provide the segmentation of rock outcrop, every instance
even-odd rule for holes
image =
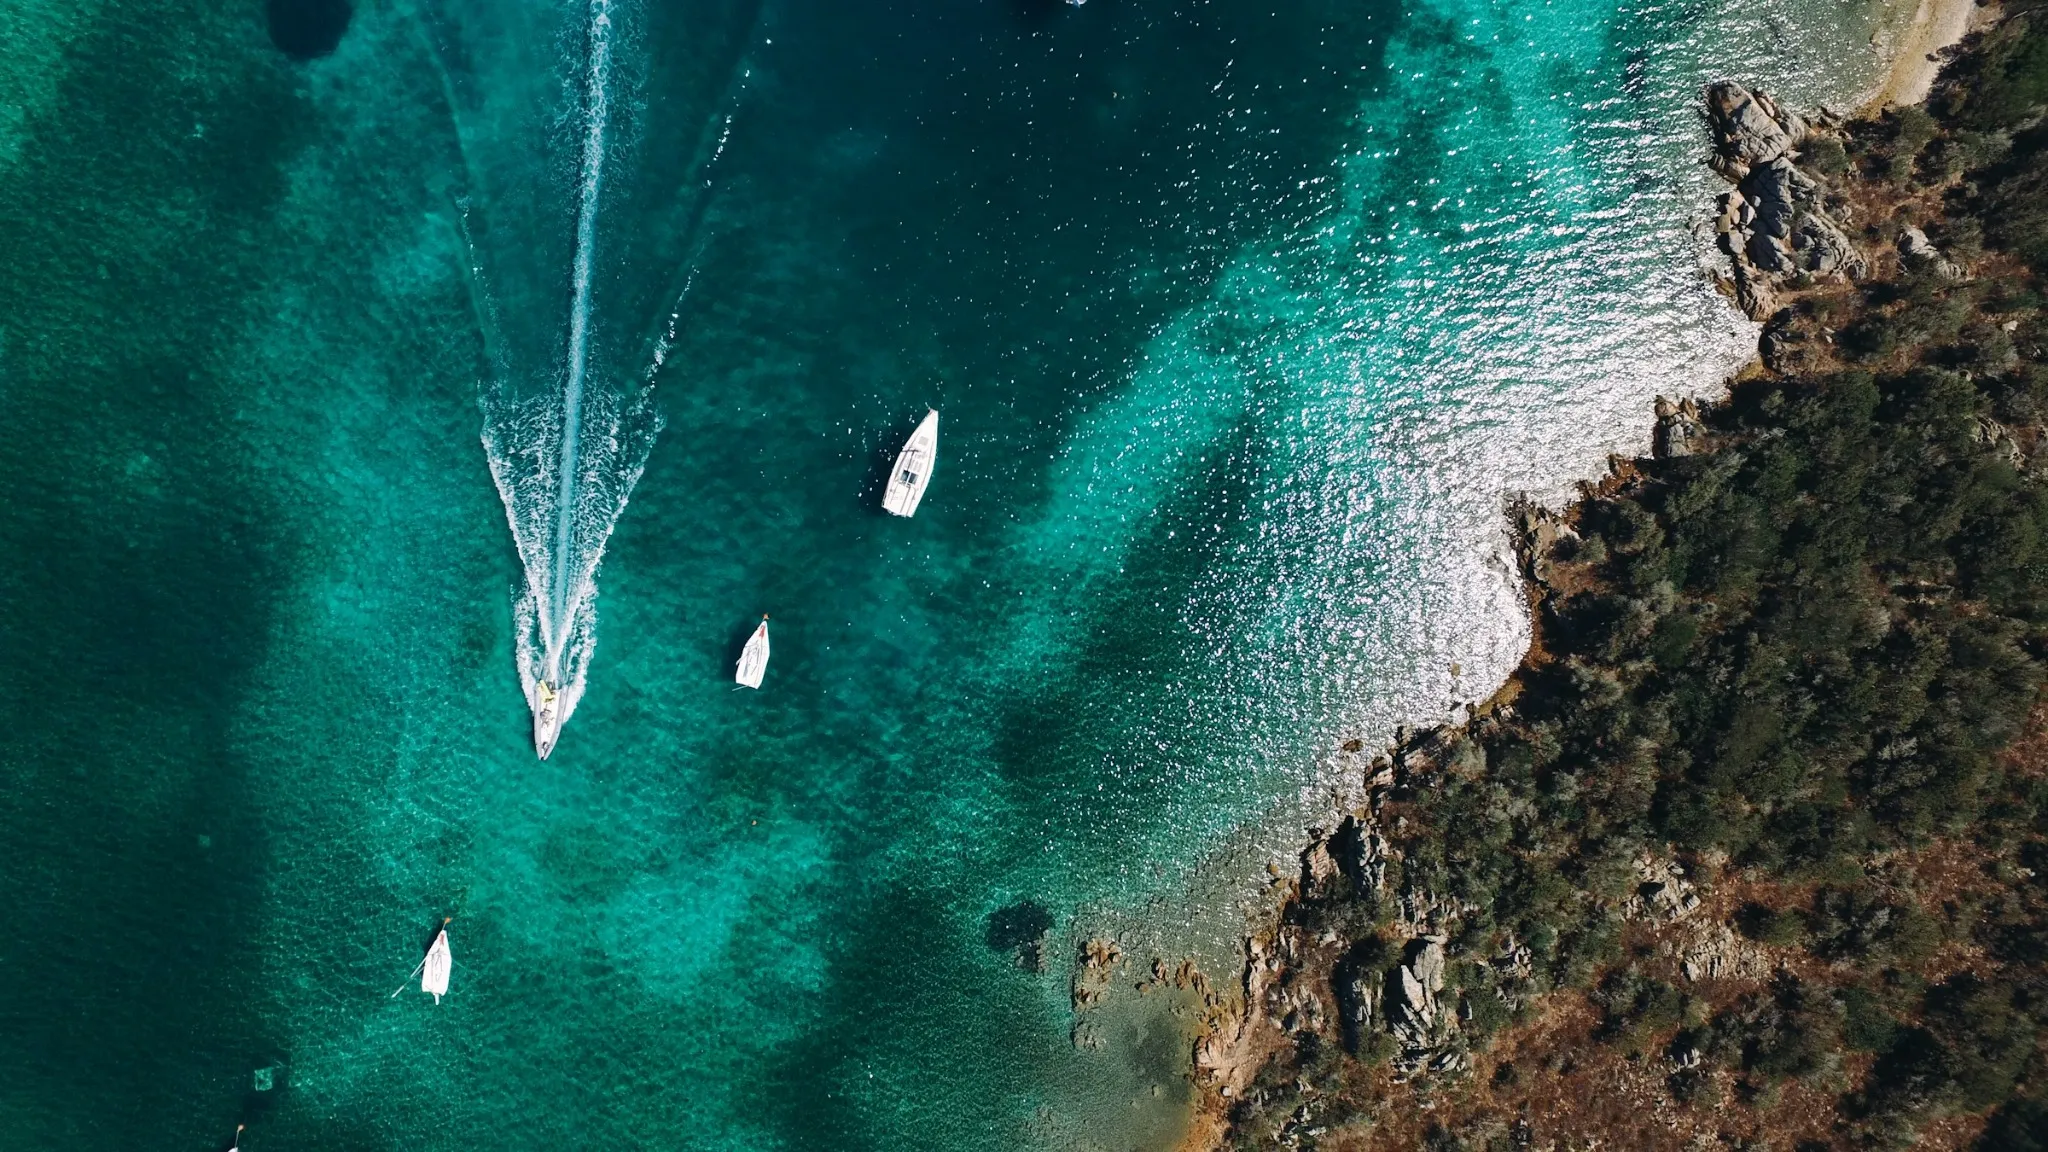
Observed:
[[[1688,397],[1675,403],[1660,395],[1656,402],[1655,411],[1657,419],[1653,434],[1653,454],[1659,458],[1677,458],[1695,455],[1706,447],[1706,428],[1696,401]]]
[[[1334,852],[1334,863],[1361,892],[1377,892],[1384,887],[1387,861],[1387,844],[1378,830],[1353,817],[1345,817],[1330,842]]]
[[[1677,956],[1682,974],[1687,981],[1736,978],[1753,980],[1762,978],[1769,971],[1769,964],[1759,948],[1741,939],[1727,924],[1711,924],[1676,942],[1667,942],[1658,950]]]
[[[1664,923],[1674,923],[1690,916],[1701,907],[1702,901],[1683,869],[1677,862],[1645,857],[1635,863],[1639,883],[1635,893],[1623,902],[1621,910],[1625,919],[1646,919]]]
[[[1466,1054],[1452,1043],[1459,1026],[1456,1017],[1446,1010],[1441,998],[1445,985],[1446,956],[1443,937],[1430,936],[1413,939],[1407,945],[1405,962],[1390,975],[1386,996],[1389,1029],[1397,1047],[1395,1066],[1407,1074],[1426,1070],[1442,1072],[1463,1070]]]
[[[1908,226],[1901,231],[1897,244],[1902,266],[1909,272],[1929,272],[1941,279],[1953,282],[1964,278],[1966,272],[1959,266],[1945,257],[1920,228]]]
[[[1722,197],[1716,227],[1721,248],[1733,261],[1733,281],[1738,304],[1754,319],[1763,321],[1778,311],[1779,285],[1793,277],[1862,277],[1870,264],[1828,209],[1825,185],[1796,165],[1798,149],[1819,131],[1795,114],[1780,108],[1766,94],[1726,81],[1708,88],[1706,105],[1714,142],[1714,169],[1736,186]]]
[[[1731,181],[1741,181],[1755,167],[1786,156],[1807,139],[1809,128],[1797,114],[1781,109],[1763,91],[1752,91],[1731,81],[1711,85],[1707,92],[1707,106],[1716,149],[1715,168]]]

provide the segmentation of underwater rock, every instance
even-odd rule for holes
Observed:
[[[269,36],[274,46],[293,60],[306,61],[331,54],[340,43],[352,20],[353,8],[349,0],[266,0],[266,14]]]
[[[985,936],[986,945],[993,951],[1012,954],[1018,965],[1030,971],[1041,972],[1045,970],[1045,941],[1053,926],[1053,917],[1047,909],[1032,900],[1023,900],[996,910],[989,915]]]
[[[270,43],[294,59],[316,59],[336,49],[348,31],[348,22],[357,12],[348,0],[264,0],[264,15],[270,26]]]
[[[1072,1006],[1077,1011],[1084,1010],[1100,1002],[1106,994],[1115,971],[1123,963],[1124,953],[1115,942],[1106,938],[1091,938],[1081,946],[1072,977]]]

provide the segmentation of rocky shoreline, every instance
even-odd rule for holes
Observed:
[[[1792,1147],[1797,1133],[1856,1132],[1856,1146],[1890,1146],[1883,1124],[1930,1146],[1965,1147],[1983,1127],[1982,1115],[1887,1110],[1844,1089],[1857,1076],[1877,1077],[1887,1059],[1815,1057],[1826,1070],[1786,1080],[1754,1071],[1798,1010],[1784,989],[1827,983],[1785,924],[1819,922],[1830,890],[1763,875],[1724,852],[1612,837],[1563,851],[1561,879],[1525,870],[1511,884],[1578,888],[1515,896],[1580,910],[1597,942],[1526,938],[1442,880],[1459,861],[1436,857],[1425,821],[1447,810],[1499,823],[1518,844],[1534,836],[1528,800],[1486,781],[1503,747],[1556,741],[1517,709],[1531,683],[1575,677],[1599,695],[1603,670],[1546,652],[1544,635],[1585,592],[1602,589],[1610,545],[1581,523],[1595,503],[1649,498],[1644,472],[1701,463],[1739,442],[1715,413],[1684,397],[1658,401],[1651,459],[1624,463],[1565,513],[1517,508],[1518,548],[1538,627],[1530,656],[1509,684],[1462,724],[1405,732],[1364,770],[1364,803],[1312,832],[1271,926],[1245,937],[1240,978],[1221,990],[1184,964],[1171,979],[1202,994],[1208,1017],[1192,1052],[1200,1115],[1182,1149],[1419,1147],[1496,1148],[1635,1147]],[[1967,261],[1929,238],[1907,201],[1854,174],[1849,150],[1869,124],[1824,111],[1805,117],[1742,85],[1723,81],[1702,93],[1714,168],[1729,184],[1713,215],[1725,290],[1763,330],[1748,378],[1840,369],[1844,301],[1890,281],[1933,295],[1970,277]],[[1090,940],[1075,968],[1074,1006],[1080,1017],[1123,960],[1113,943]],[[2024,466],[2041,437],[1978,419],[1984,452]],[[1871,856],[1865,871],[1909,876],[1906,891],[1940,871],[1930,858]],[[1731,1087],[1755,1115],[1733,1117],[1697,1107]],[[1542,790],[1606,788],[1579,772],[1550,770]],[[1534,1063],[1558,1094],[1537,1106],[1522,1081]],[[1956,980],[1955,970],[1925,962],[1907,985]],[[1523,1093],[1517,1116],[1488,1114],[1488,1099]],[[1836,1012],[1856,1013],[1860,984],[1832,991]],[[1725,1034],[1757,1034],[1730,1069]],[[1621,1055],[1588,1057],[1579,1050],[1620,1036]],[[1913,907],[1902,902],[1875,919],[1877,936]],[[1772,911],[1774,903],[1811,898],[1819,912]],[[1651,589],[1652,612],[1671,613],[1671,590]],[[1651,630],[1690,638],[1701,625],[1694,620]],[[1154,961],[1153,982],[1168,980],[1167,965]],[[1462,1109],[1465,1136],[1446,1125]],[[1374,1102],[1404,1101],[1398,1116]]]
[[[1378,1042],[1395,1086],[1422,1076],[1454,1076],[1470,1071],[1473,1053],[1463,1028],[1482,1008],[1446,989],[1447,953],[1472,905],[1447,895],[1388,887],[1388,865],[1400,852],[1390,842],[1407,823],[1396,800],[1441,773],[1483,771],[1472,732],[1514,720],[1513,700],[1534,666],[1528,663],[1466,722],[1400,733],[1394,746],[1366,768],[1364,807],[1342,815],[1331,829],[1312,829],[1272,930],[1244,937],[1245,963],[1239,995],[1217,1005],[1229,1010],[1194,1046],[1193,1067],[1212,1124],[1189,1148],[1220,1148],[1231,1111],[1252,1091],[1255,1074],[1277,1052],[1304,1039],[1339,1042],[1349,1052],[1369,1050]],[[1715,232],[1729,266],[1717,275],[1746,315],[1766,325],[1759,353],[1785,338],[1787,298],[1820,282],[1846,282],[1866,275],[1872,262],[1846,234],[1855,207],[1794,165],[1802,145],[1832,138],[1845,120],[1824,110],[1809,121],[1760,91],[1724,81],[1708,87],[1702,101],[1713,144],[1712,168],[1734,187],[1718,199]],[[1517,549],[1533,602],[1572,590],[1573,579],[1557,560],[1579,544],[1575,510],[1560,514],[1531,504],[1516,509]],[[1705,904],[1680,861],[1645,854],[1632,862],[1636,884],[1619,908],[1623,919],[1663,928],[1684,924]],[[1689,980],[1760,974],[1764,960],[1724,923],[1663,941]],[[1301,922],[1304,910],[1363,893],[1393,902],[1388,952],[1363,958],[1339,930],[1314,931]],[[1708,437],[1698,401],[1688,397],[1656,401],[1652,455],[1663,460],[1705,451]],[[1530,948],[1510,935],[1478,962],[1495,972],[1498,1005],[1512,1012],[1536,995]],[[1279,1143],[1287,1148],[1322,1135],[1314,1092],[1302,1091]],[[1922,232],[1908,228],[1902,258],[1943,261]],[[1098,962],[1090,953],[1077,969],[1077,1009],[1081,976]],[[1621,464],[1604,486],[1624,484],[1628,468]]]

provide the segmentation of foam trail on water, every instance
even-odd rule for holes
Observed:
[[[469,228],[467,200],[457,199],[459,225],[468,252],[474,308],[483,332],[488,377],[480,391],[484,447],[524,569],[523,585],[515,590],[516,657],[522,690],[533,708],[542,680],[556,687],[560,719],[568,721],[583,693],[595,639],[595,578],[607,540],[642,472],[661,422],[653,403],[654,380],[671,352],[696,261],[694,253],[675,270],[680,282],[669,284],[667,321],[654,336],[644,371],[631,382],[605,368],[622,349],[610,347],[597,334],[600,205],[615,147],[629,147],[635,103],[618,101],[615,62],[628,12],[614,10],[615,0],[588,0],[584,61],[573,77],[580,85],[573,250],[570,259],[570,302],[564,356],[549,373],[551,387],[534,390],[535,366],[512,363],[507,353],[499,308],[488,288],[485,265]],[[733,132],[734,115],[752,74],[744,52],[730,65],[723,113],[699,140],[697,176],[705,187]],[[693,237],[703,223],[710,200],[700,193],[681,222],[680,236]]]
[[[573,275],[573,292],[566,374],[563,391],[562,444],[556,510],[557,528],[550,616],[542,633],[548,639],[546,664],[551,680],[560,681],[562,649],[570,634],[572,607],[580,597],[572,594],[572,583],[577,583],[573,567],[577,477],[583,387],[589,361],[589,327],[597,213],[604,171],[604,144],[609,112],[608,82],[610,69],[611,27],[607,0],[593,0],[586,88],[588,104],[583,145]]]
[[[626,391],[594,377],[592,322],[597,265],[597,227],[611,121],[614,30],[610,0],[591,0],[589,14],[574,242],[566,349],[555,387],[521,396],[519,369],[487,350],[492,378],[482,392],[485,450],[524,569],[523,586],[515,591],[516,657],[523,690],[531,707],[542,679],[557,687],[561,720],[570,718],[583,692],[595,638],[595,576],[610,534],[641,474],[660,421],[652,406],[652,371]],[[480,287],[477,311],[487,330],[486,349],[496,347],[497,307]],[[472,254],[473,282],[482,285],[482,263]]]

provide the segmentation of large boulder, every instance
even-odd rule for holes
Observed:
[[[1779,375],[1798,376],[1823,370],[1828,362],[1828,335],[1818,319],[1810,313],[1792,308],[1782,308],[1768,319],[1759,342],[1759,351],[1765,366]]]
[[[1754,211],[1753,231],[1781,239],[1790,239],[1795,216],[1802,207],[1810,207],[1818,201],[1818,185],[1783,156],[1755,166],[1738,186],[1745,201]]]
[[[1340,825],[1331,845],[1334,850],[1336,863],[1360,891],[1375,892],[1384,886],[1387,858],[1387,845],[1377,829],[1363,824],[1355,818],[1347,817]]]
[[[1903,229],[1897,242],[1902,264],[1908,271],[1929,271],[1941,279],[1953,281],[1962,279],[1965,274],[1962,268],[1946,258],[1920,228],[1910,226]]]
[[[1740,180],[1753,168],[1788,156],[1810,133],[1805,123],[1797,115],[1779,108],[1767,95],[1732,82],[1712,84],[1707,93],[1707,112],[1716,147],[1716,167],[1731,179]]]
[[[1410,967],[1404,966],[1396,970],[1395,977],[1389,990],[1392,995],[1390,1007],[1397,1010],[1394,1020],[1397,1030],[1407,1028],[1424,1035],[1434,1025],[1437,1013],[1437,1004],[1433,995],[1429,993]]]
[[[1839,274],[1860,278],[1867,270],[1867,262],[1845,233],[1829,218],[1816,211],[1803,214],[1795,225],[1791,241],[1799,266],[1805,271],[1816,274]]]
[[[1662,396],[1657,398],[1655,410],[1657,419],[1653,435],[1653,455],[1664,459],[1691,456],[1705,449],[1706,430],[1696,402],[1688,398],[1675,403]]]
[[[1442,941],[1434,938],[1425,938],[1416,942],[1420,947],[1411,946],[1412,957],[1408,966],[1417,981],[1432,995],[1442,990],[1444,984],[1445,964],[1445,953]]]

